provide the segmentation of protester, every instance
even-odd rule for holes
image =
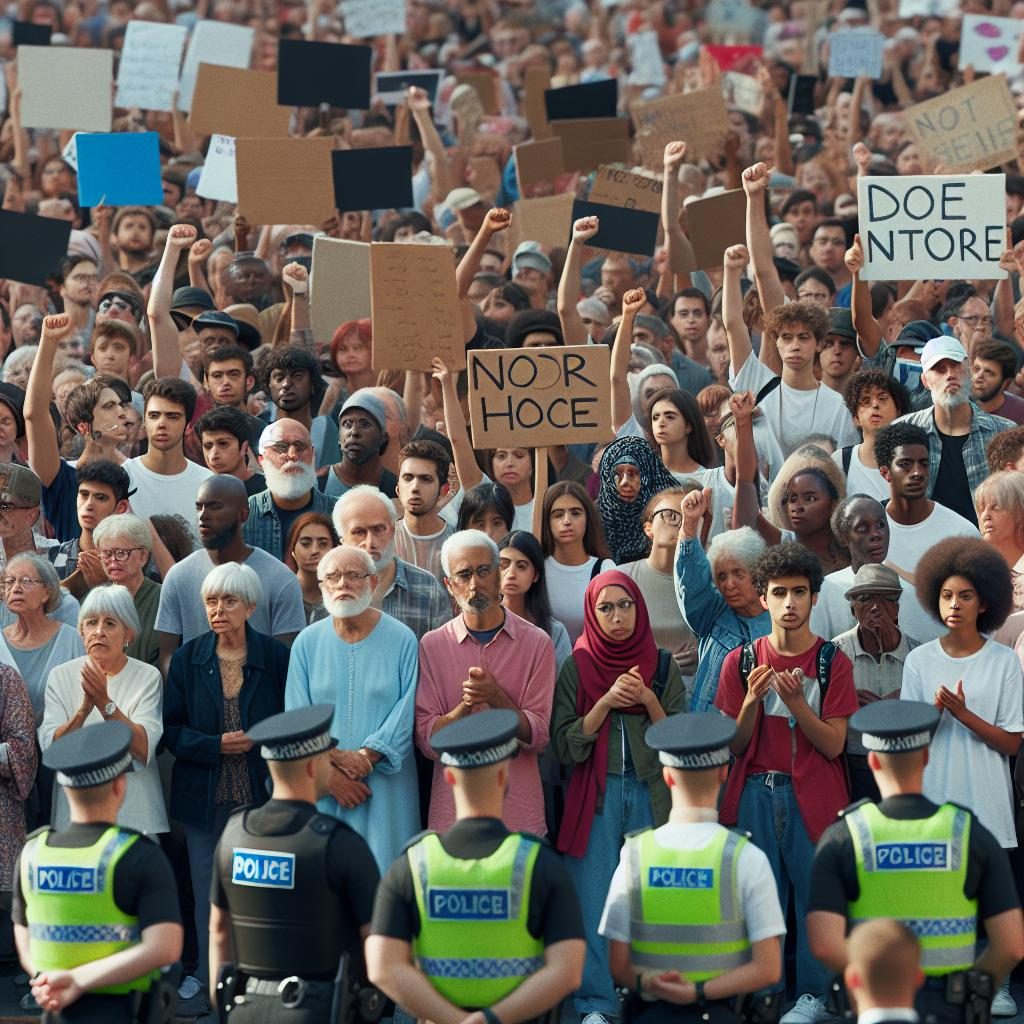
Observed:
[[[331,518],[321,513],[308,512],[300,515],[293,523],[286,546],[287,553],[286,564],[293,566],[302,591],[304,611],[307,625],[327,616],[316,572],[317,567],[325,554],[338,545],[339,541]]]

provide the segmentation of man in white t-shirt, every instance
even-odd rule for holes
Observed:
[[[151,382],[145,388],[144,427],[148,442],[147,454],[127,460],[124,465],[132,484],[131,506],[134,513],[144,519],[160,514],[178,514],[194,529],[196,522],[195,495],[201,483],[213,475],[209,469],[189,461],[184,455],[183,440],[186,428],[194,413],[197,398],[195,388],[179,378],[166,377]]]
[[[453,526],[438,514],[437,507],[441,494],[447,491],[451,458],[442,446],[431,440],[413,440],[404,446],[400,453],[397,492],[404,514],[396,523],[395,532],[396,552],[401,559],[430,573],[440,581],[443,577],[440,555],[444,541],[455,531]]]

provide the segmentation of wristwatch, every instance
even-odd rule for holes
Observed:
[[[117,710],[117,704],[111,700],[105,704],[101,710],[102,715],[105,719],[109,719]]]
[[[696,1004],[699,1008],[704,1009],[707,1007],[707,1002],[705,994],[705,985],[704,981],[699,981],[695,984]]]

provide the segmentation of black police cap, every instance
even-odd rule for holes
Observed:
[[[860,733],[864,748],[881,753],[896,753],[913,751],[928,746],[941,718],[934,706],[923,702],[904,700],[875,701],[858,710],[849,721],[850,728]]]
[[[506,709],[490,709],[469,716],[441,729],[431,737],[431,746],[438,755],[442,764],[463,769],[481,767],[498,763],[514,756],[518,750],[518,742],[515,736],[519,720],[516,712]]]
[[[645,737],[648,746],[658,751],[660,761],[666,766],[684,770],[701,770],[718,767],[729,763],[729,745],[736,733],[735,723],[730,719],[716,712],[692,712],[673,715],[663,719],[648,728]]]
[[[311,757],[334,748],[338,742],[329,733],[335,710],[334,705],[320,704],[297,708],[277,714],[261,721],[251,728],[246,735],[255,744],[260,745],[263,758],[270,761],[292,761]]]

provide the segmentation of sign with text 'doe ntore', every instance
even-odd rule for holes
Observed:
[[[501,447],[531,447],[607,441],[611,436],[610,350],[601,344],[470,351],[467,360],[471,428],[474,448],[482,449]]]
[[[858,178],[859,231],[866,261],[861,276],[864,280],[997,279],[1005,276],[998,263],[1006,242],[1005,213],[1005,175],[999,174],[955,176],[949,175],[866,177]]]

